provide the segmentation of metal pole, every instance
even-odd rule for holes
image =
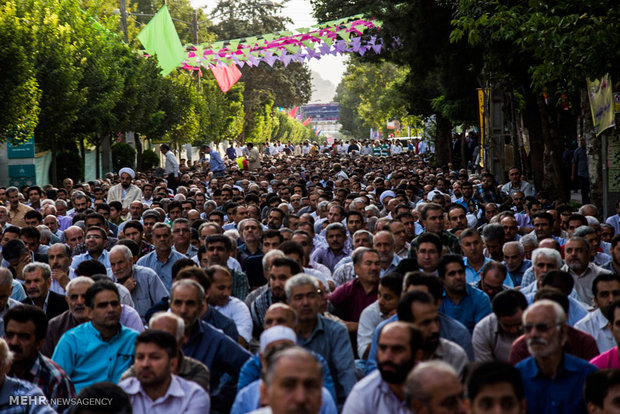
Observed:
[[[126,0],[119,0],[120,17],[120,21],[121,29],[123,33],[123,38],[125,43],[128,43],[128,36],[127,19]]]
[[[601,153],[602,175],[602,203],[603,211],[602,218],[605,219],[608,215],[608,182],[607,159],[607,138],[605,134],[601,134]]]
[[[197,10],[195,9],[193,10],[192,27],[192,36],[194,45],[197,46],[199,41],[198,36],[198,19]],[[201,70],[199,65],[199,69],[197,73],[197,91],[200,92],[201,88]]]

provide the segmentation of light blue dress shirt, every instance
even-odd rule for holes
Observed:
[[[158,258],[156,251],[149,253],[138,260],[137,265],[151,268],[159,276],[167,290],[170,290],[172,283],[172,266],[179,260],[183,258],[187,258],[186,256],[173,250],[172,249],[165,263],[162,263]]]
[[[476,323],[492,312],[491,304],[488,295],[480,290],[475,288],[466,283],[466,291],[465,295],[461,300],[459,304],[454,303],[444,291],[443,299],[441,304],[440,311],[462,323],[471,333]]]
[[[111,265],[109,259],[109,252],[104,249],[102,253],[97,260],[101,263],[106,267],[107,275],[113,279],[113,273],[111,269]],[[78,265],[84,261],[88,260],[92,260],[94,258],[87,252],[82,254],[74,256],[70,267],[73,269],[76,269]]]

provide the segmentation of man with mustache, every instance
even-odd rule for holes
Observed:
[[[4,337],[13,355],[13,359],[9,375],[36,384],[44,393],[50,401],[54,401],[52,407],[61,412],[66,409],[68,404],[59,405],[55,402],[57,398],[75,398],[75,390],[71,381],[65,372],[47,357],[39,353],[44,342],[48,324],[46,315],[37,307],[29,305],[19,305],[9,309],[4,316],[5,332]]]
[[[404,385],[408,374],[421,359],[424,353],[423,348],[424,343],[421,332],[409,323],[399,321],[389,323],[382,328],[379,336],[377,358],[378,369],[357,383],[349,395],[343,409],[343,414],[372,413],[409,413],[406,402]]]
[[[564,246],[565,260],[566,264],[561,268],[572,276],[575,281],[575,289],[579,296],[580,300],[588,305],[593,305],[594,301],[594,295],[592,291],[592,283],[597,276],[603,273],[610,273],[590,261],[590,245],[587,240],[581,237],[574,236],[570,238]]]
[[[177,375],[173,374],[179,363],[176,340],[170,333],[158,330],[148,330],[137,336],[135,344],[135,377],[130,377],[120,382],[119,386],[127,393],[132,404],[133,412],[137,414],[144,414],[156,412],[179,413],[191,413],[198,414],[210,411],[210,397],[197,383],[184,379]]]
[[[51,280],[51,267],[46,263],[34,262],[25,266],[23,270],[24,284],[28,297],[21,302],[23,303],[36,306],[41,309],[46,313],[48,320],[51,319],[69,309],[63,297],[63,296],[50,290]]]
[[[550,300],[543,299],[530,306],[523,314],[523,327],[528,349],[532,356],[516,365],[522,375],[528,409],[529,413],[544,413],[555,412],[562,406],[561,412],[585,412],[585,404],[583,398],[583,388],[586,376],[598,369],[594,366],[585,361],[564,352],[563,346],[567,338],[566,314],[560,305]]]
[[[76,276],[74,272],[70,267],[71,259],[71,250],[65,243],[56,243],[51,246],[48,251],[49,264],[51,269],[51,281],[50,290],[57,293],[64,295],[67,284]]]

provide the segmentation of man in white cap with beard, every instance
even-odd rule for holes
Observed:
[[[142,193],[139,187],[131,183],[135,176],[135,172],[130,168],[126,167],[119,170],[120,183],[111,187],[108,192],[107,201],[109,203],[113,201],[119,201],[122,205],[122,215],[125,216],[128,214],[130,204],[134,201],[142,201]]]

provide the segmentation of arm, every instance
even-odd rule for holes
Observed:
[[[332,343],[333,365],[335,366],[336,372],[332,374],[335,375],[336,382],[342,389],[343,395],[348,395],[351,391],[356,382],[355,373],[355,367],[352,349],[348,333],[345,327],[341,325],[338,325],[338,329],[333,332],[331,336]]]
[[[488,337],[489,331],[485,325],[485,323],[481,324],[480,323],[475,326],[472,340],[474,351],[475,359],[474,357],[475,362],[485,362],[494,360],[492,345],[490,342]]]

